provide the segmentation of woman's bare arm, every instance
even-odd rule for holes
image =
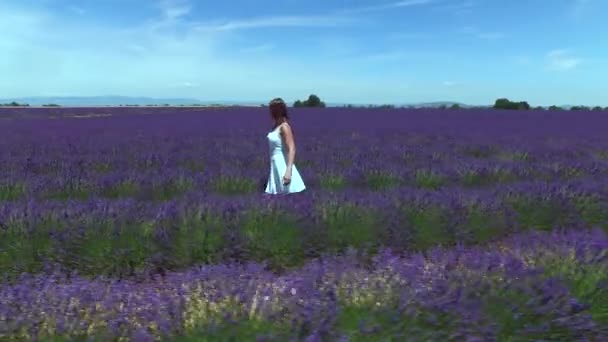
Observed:
[[[288,150],[287,163],[287,168],[290,172],[295,161],[296,148],[293,133],[288,123],[286,123],[281,126],[281,132],[283,136]]]

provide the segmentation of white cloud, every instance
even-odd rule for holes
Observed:
[[[469,0],[465,0],[465,1],[457,3],[451,3],[438,6],[434,7],[435,10],[446,11],[450,12],[455,15],[459,15],[471,13],[475,5],[473,1]]]
[[[430,4],[433,0],[406,0],[402,1],[399,1],[388,4],[385,5],[384,8],[393,8],[406,7],[420,5]]]
[[[168,20],[174,20],[189,14],[192,8],[191,4],[186,0],[161,0],[158,5],[163,13],[164,18]]]
[[[411,6],[415,5],[428,4],[432,2],[431,0],[406,0],[402,1],[400,1],[387,5],[394,8],[399,7],[404,7]]]
[[[114,93],[114,89],[124,89],[135,95],[149,91],[160,91],[168,84],[181,82],[185,78],[192,78],[192,85],[200,77],[219,77],[226,64],[213,55],[216,37],[187,31],[179,35],[170,30],[157,29],[152,23],[139,24],[135,23],[128,27],[101,26],[90,23],[76,24],[54,13],[31,7],[9,6],[5,4],[0,6],[0,49],[2,53],[0,60],[0,72],[3,76],[0,82],[0,93],[8,95],[34,95],[51,92],[60,93],[103,94]],[[230,70],[241,71],[238,66],[231,66]]]
[[[569,51],[565,49],[557,49],[551,51],[547,53],[546,58],[547,67],[549,70],[560,71],[564,71],[573,69],[577,67],[582,63],[582,59],[571,55]]]
[[[0,61],[0,94],[5,97],[34,96],[51,93],[58,94],[101,95],[119,93],[126,96],[170,97],[174,96],[213,99],[235,97],[260,99],[276,97],[278,91],[287,99],[320,86],[329,92],[333,89],[341,89],[356,81],[358,77],[346,74],[339,80],[330,72],[342,64],[330,60],[320,64],[305,63],[298,55],[269,55],[263,59],[251,59],[240,56],[231,39],[236,38],[234,34],[226,35],[227,31],[253,27],[335,25],[334,17],[317,17],[311,22],[309,17],[284,17],[280,20],[270,19],[233,20],[216,30],[207,31],[198,29],[199,25],[187,17],[170,20],[162,15],[168,13],[157,7],[159,15],[155,20],[134,21],[122,26],[102,24],[98,21],[80,21],[68,20],[73,16],[62,11],[49,11],[45,8],[19,2],[0,2],[0,50],[2,54]],[[270,45],[251,43],[251,51],[269,49]],[[278,84],[271,74],[281,74],[282,82]],[[374,87],[363,81],[367,90]]]
[[[286,16],[266,17],[232,20],[226,21],[222,23],[218,22],[214,23],[200,24],[195,28],[200,31],[212,32],[215,31],[227,31],[259,28],[282,27],[334,27],[355,22],[352,18],[343,17],[334,15],[326,16]]]
[[[169,19],[173,19],[181,17],[188,14],[190,12],[190,8],[188,7],[174,7],[172,8],[168,8],[165,12],[165,16]]]
[[[371,6],[348,9],[341,11],[344,13],[355,13],[377,11],[399,8],[415,6],[424,5],[430,4],[434,2],[434,0],[403,0],[401,1],[393,2],[380,5]]]

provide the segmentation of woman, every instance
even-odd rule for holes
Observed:
[[[269,143],[270,155],[270,171],[268,180],[265,191],[268,194],[286,194],[300,192],[306,189],[305,185],[294,163],[296,150],[293,133],[288,122],[287,106],[281,98],[275,98],[269,103],[270,112],[274,125],[272,131],[268,133],[267,138]]]

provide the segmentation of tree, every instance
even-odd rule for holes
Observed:
[[[538,106],[534,108],[534,110],[539,111],[544,111],[545,109],[545,108],[541,106]]]
[[[553,105],[548,108],[551,111],[560,111],[564,109],[558,106]]]
[[[603,110],[601,106],[596,106],[591,110],[596,111],[601,111]]]
[[[450,109],[455,110],[457,110],[461,108],[460,105],[455,103],[456,104],[452,104],[450,107]]]
[[[313,94],[309,95],[307,102],[308,106],[313,107],[319,107],[321,103],[321,101],[319,97],[316,95]]]
[[[317,95],[311,94],[308,98],[307,100],[303,101],[298,100],[294,102],[294,107],[318,107],[322,108],[326,106],[324,102],[320,100],[320,99]]]
[[[511,103],[511,101],[506,98],[500,98],[496,100],[493,108],[496,109],[509,109],[509,107]]]
[[[305,106],[308,107],[325,107],[325,103],[321,101],[319,97],[317,95],[313,94],[311,94],[305,102]]]
[[[496,100],[493,108],[495,109],[510,110],[528,110],[530,109],[530,105],[525,101],[515,102],[513,102],[506,98],[500,98]]]

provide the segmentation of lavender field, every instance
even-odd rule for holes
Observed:
[[[306,192],[274,198],[262,194],[269,166],[266,134],[271,126],[268,108],[57,108],[0,108],[0,340],[81,341],[301,341],[608,341],[608,112],[589,112],[369,109],[289,109],[297,146],[296,164],[307,186]]]

